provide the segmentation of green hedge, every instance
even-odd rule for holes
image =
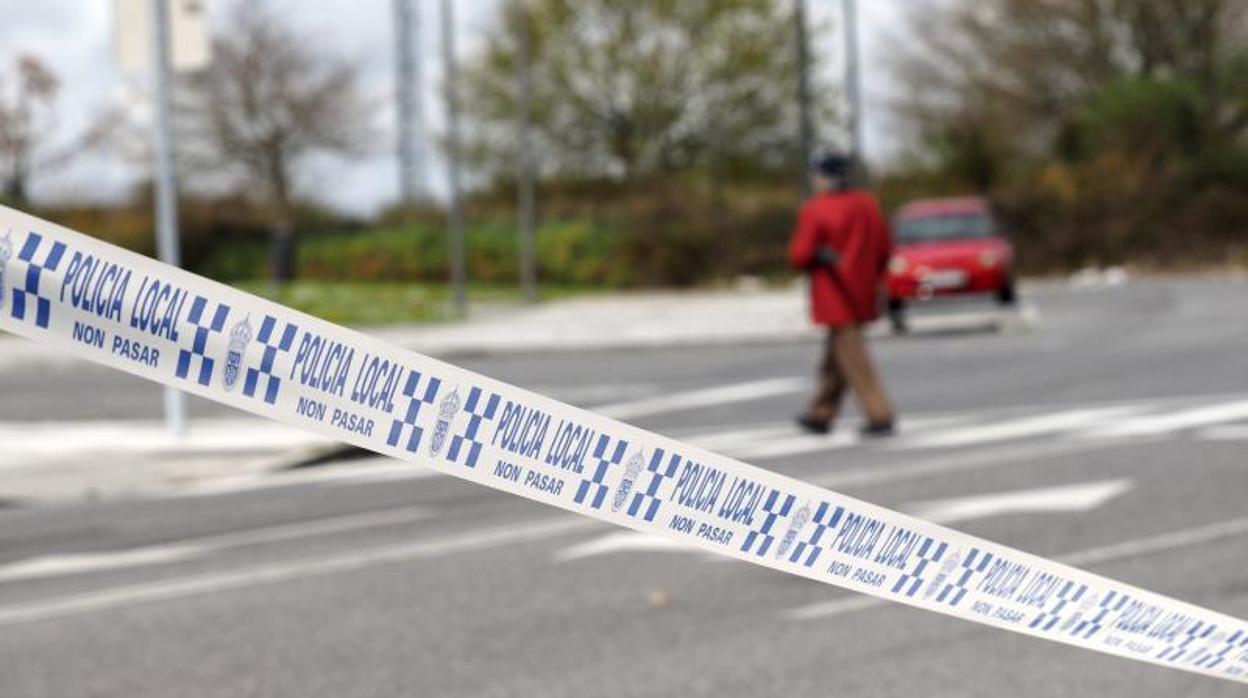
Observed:
[[[370,230],[357,233],[310,235],[300,237],[297,250],[297,277],[307,281],[372,281],[445,282],[448,276],[449,247],[445,228],[422,225],[412,225],[395,228]],[[567,222],[544,225],[537,233],[537,247],[540,277],[544,283],[562,286],[620,287],[633,281],[626,266],[620,263],[624,237],[614,231],[585,222]],[[499,221],[473,225],[467,233],[468,271],[473,282],[512,284],[518,282],[519,245],[515,227]],[[267,242],[255,240],[222,246],[199,267],[198,271],[214,278],[229,281],[260,279],[267,277],[269,253]]]

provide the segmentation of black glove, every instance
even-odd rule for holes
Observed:
[[[828,246],[821,246],[816,250],[814,267],[819,268],[835,268],[839,263],[839,254],[832,248]]]

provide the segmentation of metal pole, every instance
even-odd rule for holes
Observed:
[[[172,83],[169,9],[167,0],[151,0],[153,36],[153,68],[156,122],[153,134],[157,247],[160,260],[171,265],[180,266],[176,171],[174,163],[174,140],[172,128]],[[186,413],[185,396],[179,391],[167,386],[164,390],[164,410],[167,427],[174,435],[182,436],[186,429]]]
[[[420,13],[418,0],[394,0],[396,35],[397,82],[396,95],[398,118],[398,147],[400,198],[405,204],[412,204],[428,198],[427,160],[425,150],[423,100],[423,66],[420,50]]]
[[[446,101],[448,140],[448,171],[450,190],[449,216],[451,277],[455,313],[460,317],[465,317],[468,310],[465,235],[461,196],[459,109],[458,98],[458,73],[456,60],[453,0],[441,0],[443,57],[446,83]]]
[[[845,86],[849,111],[848,127],[851,144],[851,153],[856,163],[861,164],[864,153],[862,125],[862,105],[858,32],[856,6],[856,0],[843,0],[843,20],[845,35]]]
[[[808,175],[815,139],[811,105],[809,66],[809,50],[805,0],[795,0],[795,22],[798,80],[800,169],[803,195],[809,196],[812,192],[810,179]]]
[[[524,300],[529,303],[537,302],[537,269],[535,249],[536,226],[535,211],[535,178],[531,136],[532,107],[531,100],[531,32],[530,18],[525,0],[518,0],[521,24],[519,39],[517,78],[519,115],[518,136],[518,201],[520,241],[520,276]]]

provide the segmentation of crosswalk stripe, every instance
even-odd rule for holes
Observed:
[[[717,452],[739,458],[772,458],[848,448],[862,442],[854,431],[840,431],[827,435],[818,435],[803,433],[793,423],[774,423],[757,426],[738,427],[726,430],[694,434],[683,437],[688,441]],[[920,433],[934,429],[965,423],[972,418],[967,415],[936,415],[938,416],[905,418],[899,425],[901,433]]]
[[[617,419],[631,419],[686,410],[765,398],[796,393],[808,389],[811,385],[810,379],[790,377],[747,382],[711,388],[700,389],[656,397],[596,406],[595,412]]]
[[[1235,424],[1212,427],[1201,430],[1198,434],[1198,438],[1203,440],[1220,441],[1233,441],[1248,440],[1248,424]]]
[[[1121,418],[1140,412],[1143,408],[1139,406],[1117,406],[1097,408],[1072,410],[937,432],[912,438],[907,437],[891,447],[901,449],[942,448],[990,443],[1043,435],[1083,427],[1089,424]]]
[[[1166,433],[1248,419],[1248,400],[1211,405],[1157,415],[1149,415],[1102,425],[1083,431],[1081,436],[1093,438],[1112,437],[1125,437]]]

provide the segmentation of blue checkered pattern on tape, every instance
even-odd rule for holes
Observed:
[[[257,341],[263,348],[259,365],[247,369],[242,393],[248,397],[255,397],[262,384],[264,391],[264,401],[269,404],[276,404],[282,382],[282,378],[274,373],[274,367],[279,354],[289,352],[293,346],[298,330],[297,326],[291,323],[283,323],[282,333],[274,335],[280,322],[273,317],[266,315],[257,334]]]
[[[673,453],[668,460],[666,466],[662,463],[666,454],[663,449],[655,449],[645,470],[651,475],[646,488],[638,488],[634,494],[627,510],[628,515],[635,518],[639,516],[646,521],[653,521],[662,503],[658,496],[659,492],[665,481],[675,477],[683,457]]]
[[[1241,630],[1237,630],[1232,634],[1221,641],[1222,647],[1215,652],[1211,652],[1209,657],[1202,660],[1198,665],[1211,669],[1216,667],[1227,661],[1228,656],[1237,649],[1248,647],[1248,634]]]
[[[741,548],[742,553],[752,551],[759,556],[766,555],[776,537],[774,531],[776,522],[779,518],[788,516],[796,499],[794,495],[790,494],[781,496],[779,491],[772,488],[763,505],[764,515],[761,524],[757,527],[751,527],[745,538]]]
[[[491,392],[483,399],[486,394],[479,388],[473,386],[462,410],[470,414],[462,432],[452,437],[447,456],[448,460],[472,468],[476,466],[484,443],[479,440],[478,433],[483,422],[492,421],[496,416],[501,399],[499,395]],[[461,453],[463,460],[461,464]]]
[[[394,419],[387,437],[387,445],[401,448],[412,453],[417,452],[425,431],[417,424],[423,406],[433,405],[441,384],[440,378],[431,377],[425,380],[423,391],[420,387],[422,376],[421,371],[409,370],[408,376],[401,393],[409,400],[401,418]]]
[[[40,285],[44,271],[53,272],[57,270],[66,250],[66,246],[58,241],[51,243],[41,262],[36,259],[43,242],[43,236],[30,232],[17,258],[27,264],[24,284],[13,289],[12,317],[19,320],[25,320],[31,303],[35,306],[35,325],[46,330],[50,325],[51,308],[51,299],[42,295]]]
[[[606,434],[600,434],[592,454],[593,468],[589,478],[582,478],[574,498],[575,503],[582,504],[588,502],[592,509],[601,509],[610,489],[604,482],[611,467],[621,465],[629,445],[627,441],[619,439],[613,439]],[[614,441],[614,448],[609,447]]]
[[[924,576],[928,567],[940,562],[949,547],[944,541],[938,544],[928,536],[919,546],[911,569],[899,576],[891,591],[895,594],[902,593],[908,597],[914,597],[927,580]]]
[[[1130,601],[1130,596],[1110,590],[1101,601],[1095,615],[1091,618],[1080,622],[1072,628],[1071,634],[1082,639],[1090,639],[1102,630],[1107,616],[1122,610],[1123,606]]]
[[[957,579],[949,582],[944,585],[936,596],[936,601],[942,603],[946,602],[952,607],[957,607],[968,592],[969,584],[973,578],[986,572],[991,562],[995,558],[993,554],[982,551],[977,548],[973,548],[961,562],[961,573],[956,572]]]
[[[1181,659],[1188,653],[1188,649],[1198,640],[1206,640],[1216,629],[1216,625],[1196,621],[1184,634],[1183,639],[1176,644],[1169,646],[1158,653],[1157,658],[1164,661],[1177,661]]]
[[[844,514],[844,508],[839,506],[833,507],[826,502],[821,502],[809,524],[810,534],[797,542],[788,558],[791,563],[801,561],[804,566],[812,568],[824,549],[821,542],[825,535],[830,536]]]
[[[199,369],[194,380],[203,386],[210,386],[216,360],[206,355],[207,344],[210,334],[218,334],[223,331],[229,312],[228,306],[217,302],[210,318],[205,319],[205,314],[210,304],[208,300],[201,296],[195,296],[187,321],[193,328],[191,344],[190,348],[183,348],[179,350],[176,374],[179,379],[189,379],[194,363],[199,362]]]
[[[1040,612],[1032,621],[1029,628],[1050,631],[1063,619],[1063,612],[1070,604],[1078,604],[1088,591],[1088,586],[1070,581],[1066,581],[1058,592],[1051,608]]]

